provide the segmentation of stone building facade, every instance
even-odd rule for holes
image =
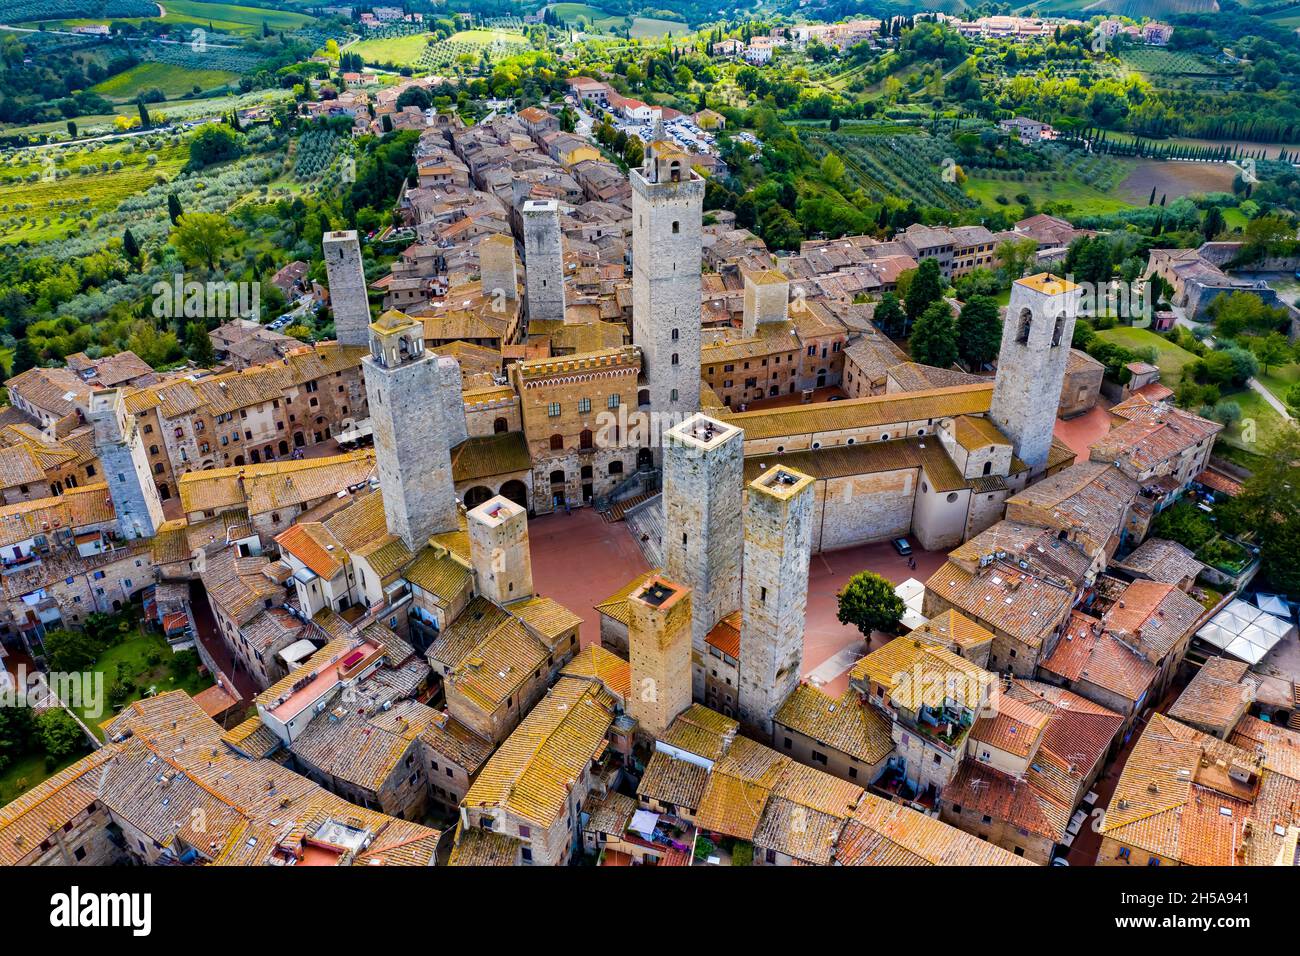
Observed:
[[[692,643],[695,661],[693,683],[696,699],[703,699],[707,635],[720,619],[740,606],[740,564],[743,550],[742,483],[744,460],[744,432],[698,413],[665,433],[663,477],[664,538],[663,549],[665,571],[670,580],[681,582],[692,590]]]
[[[699,409],[701,326],[702,208],[705,181],[691,169],[689,156],[669,142],[659,141],[647,147],[645,167],[629,172],[633,190],[633,341],[641,348],[646,386],[640,404],[648,404],[658,413],[689,414]]]
[[[755,728],[763,740],[771,735],[773,716],[798,682],[802,667],[809,566],[812,539],[813,479],[793,469],[775,466],[749,484],[744,523],[744,555],[743,608],[739,664],[739,714],[742,724]]]
[[[525,253],[526,302],[529,322],[545,321],[564,322],[565,315],[564,261],[558,202],[554,200],[530,200],[524,202],[520,210],[523,226]]]
[[[152,478],[143,440],[136,420],[127,412],[123,393],[117,389],[103,389],[92,393],[88,415],[94,427],[96,449],[116,514],[119,535],[126,540],[152,537],[164,518],[157,488]]]
[[[365,346],[368,342],[368,330],[371,318],[359,239],[356,230],[327,232],[322,240],[331,307],[334,317],[337,342],[346,346]]]

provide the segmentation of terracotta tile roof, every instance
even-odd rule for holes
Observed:
[[[1285,756],[1300,746],[1300,737],[1280,727],[1270,732],[1271,740],[1259,741],[1249,723],[1244,735],[1234,734],[1233,744],[1221,741],[1156,713],[1143,731],[1125,766],[1101,826],[1101,833],[1123,845],[1173,861],[1193,865],[1266,865],[1275,862],[1289,827],[1300,824],[1300,781],[1290,774],[1295,763]],[[1263,743],[1262,754],[1235,745],[1237,741]],[[1248,820],[1251,825],[1250,840],[1245,840],[1243,830]]]
[[[40,484],[46,480],[45,470],[39,463],[35,453],[27,444],[0,448],[0,487],[12,487],[24,484]]]
[[[916,468],[922,468],[936,491],[945,492],[966,488],[968,484],[939,443],[919,438],[907,438],[878,442],[864,442],[847,445],[826,446],[818,450],[754,455],[745,461],[745,481],[751,481],[768,468],[779,464],[795,469],[818,479],[828,479]]]
[[[739,660],[740,646],[741,610],[736,610],[722,618],[718,622],[709,632],[704,639],[706,643],[734,659]]]
[[[776,722],[868,765],[875,765],[885,758],[894,748],[888,723],[876,709],[862,703],[858,694],[850,689],[836,700],[810,684],[800,684],[783,703],[774,718]]]
[[[500,807],[545,829],[566,811],[570,792],[605,743],[605,736],[614,719],[612,700],[607,692],[588,681],[562,676],[486,763],[462,803],[471,807]]]
[[[491,436],[470,438],[452,449],[452,464],[454,481],[459,482],[529,471],[532,465],[524,432],[505,432]]]
[[[1010,635],[1032,648],[1036,648],[1064,617],[1073,603],[1074,589],[1061,587],[1014,567],[995,564],[973,575],[953,561],[948,561],[926,581],[926,588],[980,623]]]
[[[1181,722],[1207,729],[1220,729],[1226,733],[1241,715],[1254,697],[1254,682],[1243,682],[1249,667],[1247,663],[1227,658],[1210,658],[1201,667],[1168,711],[1170,717]]]
[[[522,840],[479,827],[464,827],[458,823],[456,831],[455,843],[448,859],[448,866],[514,866],[519,865]]]
[[[1103,625],[1118,636],[1132,639],[1152,662],[1162,661],[1206,614],[1206,609],[1189,595],[1170,584],[1139,579],[1128,585],[1103,616]]]
[[[630,665],[626,660],[598,645],[589,645],[583,649],[563,667],[561,673],[569,676],[590,678],[598,681],[611,693],[624,702],[628,699],[631,688],[631,674]]]
[[[611,790],[602,796],[594,793],[588,796],[582,810],[590,816],[585,827],[587,832],[601,833],[621,836],[625,831],[636,809],[636,800],[617,791]]]
[[[757,439],[840,431],[898,423],[933,420],[965,414],[987,414],[991,402],[992,382],[890,395],[881,395],[840,401],[791,406],[778,409],[726,414],[722,420],[745,429],[747,438]]]
[[[630,620],[630,616],[628,608],[628,599],[633,591],[647,580],[655,572],[648,572],[635,578],[608,598],[594,605],[595,609],[603,615],[626,626]]]
[[[1007,695],[999,695],[996,705],[996,714],[976,720],[970,732],[969,739],[1020,757],[1029,757],[1039,745],[1050,715],[1035,709]]]
[[[942,705],[945,699],[956,699],[961,705],[976,711],[982,708],[996,683],[996,676],[946,649],[926,641],[901,636],[863,657],[850,671],[850,681],[856,684],[875,683],[885,688],[887,694],[896,705],[914,712],[923,705],[933,707]]]
[[[905,806],[865,793],[843,829],[835,847],[835,863],[848,866],[1013,866],[1032,865],[1029,861]]]
[[[583,619],[550,597],[536,596],[510,603],[507,608],[510,613],[521,620],[549,646],[553,647],[558,639],[564,635],[575,631],[582,625]]]
[[[723,755],[736,737],[740,723],[700,704],[693,704],[677,716],[661,738],[664,743],[710,760],[717,760]]]
[[[1101,628],[1099,620],[1079,612],[1073,612],[1065,631],[1050,655],[1040,662],[1041,669],[1071,681],[1085,681],[1112,692],[1127,700],[1135,703],[1143,699],[1158,671],[1157,666]]]
[[[244,507],[253,515],[304,504],[330,496],[367,480],[374,471],[374,452],[368,450],[326,458],[277,462],[191,472],[179,479],[179,490],[182,506],[186,513],[221,510],[234,507]]]
[[[695,811],[699,808],[709,773],[707,768],[698,763],[678,758],[665,751],[656,750],[649,760],[637,789],[637,796],[653,799],[662,803]]]
[[[964,650],[990,644],[994,634],[955,610],[949,610],[940,613],[906,635],[907,638],[930,640],[947,647],[956,647]]]
[[[451,604],[457,596],[464,593],[472,586],[473,574],[466,566],[451,556],[443,549],[426,546],[417,553],[414,559],[403,571],[404,578],[417,587],[436,596],[447,604]]]
[[[1194,581],[1206,566],[1194,558],[1193,553],[1179,543],[1158,538],[1149,538],[1124,559],[1113,562],[1114,567],[1124,570],[1135,576],[1147,578],[1158,582],[1179,585],[1185,578]]]

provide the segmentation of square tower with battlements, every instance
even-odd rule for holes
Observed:
[[[648,403],[653,411],[686,414],[699,410],[701,337],[702,208],[705,180],[692,170],[689,155],[669,141],[656,141],[647,146],[645,166],[629,172],[632,193],[633,341],[642,351]]]
[[[459,525],[450,454],[452,438],[441,393],[443,381],[437,356],[424,348],[422,323],[398,312],[388,312],[370,327],[370,354],[363,359],[363,369],[373,429],[375,450],[388,530],[402,539],[413,554],[427,544],[431,535],[458,530]]]
[[[627,705],[627,712],[638,721],[640,731],[655,737],[662,736],[675,717],[692,704],[692,593],[690,588],[658,575],[652,575],[628,596],[628,633],[631,685]]]
[[[334,316],[336,339],[341,345],[363,346],[368,344],[371,317],[359,239],[356,230],[326,232],[322,241],[331,309]]]
[[[1032,473],[1042,474],[1047,464],[1081,291],[1073,282],[1045,273],[1015,280],[1005,316],[990,416],[994,425],[1012,441],[1016,455],[1029,465]]]
[[[135,418],[126,408],[124,392],[118,388],[93,391],[89,402],[88,417],[93,426],[95,451],[100,463],[114,508],[119,535],[128,540],[152,537],[165,519],[157,488],[151,474],[147,453]]]
[[[740,721],[766,738],[771,736],[773,715],[797,685],[802,665],[814,503],[814,481],[810,476],[780,464],[769,469],[749,484],[744,521],[744,569],[738,700]]]
[[[565,316],[565,302],[563,246],[558,203],[554,200],[529,200],[524,201],[519,211],[523,225],[526,287],[526,303],[529,322],[542,321],[564,322]]]
[[[501,496],[496,496],[467,512],[467,520],[472,564],[478,593],[499,605],[531,597],[533,588],[526,510],[515,502]]]
[[[743,543],[742,507],[744,452],[744,431],[698,413],[665,433],[663,454],[664,564],[666,576],[691,588],[693,608],[692,639],[696,662],[694,678],[697,699],[704,699],[704,662],[707,658],[706,636],[721,618],[740,607],[740,586]]]

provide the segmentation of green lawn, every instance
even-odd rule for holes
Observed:
[[[172,64],[157,62],[148,62],[139,64],[92,87],[92,91],[111,99],[132,101],[142,92],[156,88],[169,97],[178,97],[191,93],[194,87],[209,90],[229,85],[239,79],[239,73],[223,70],[194,69]]]
[[[432,34],[424,33],[403,36],[371,39],[363,40],[348,47],[345,52],[359,54],[366,63],[391,63],[397,65],[414,65],[421,57],[432,38]]]
[[[1238,403],[1242,412],[1242,419],[1219,435],[1220,439],[1228,444],[1252,453],[1258,453],[1269,444],[1288,425],[1280,414],[1260,395],[1252,389],[1245,389],[1241,391],[1222,395],[1223,400]]]
[[[210,678],[200,676],[196,670],[183,669],[177,666],[178,660],[160,634],[153,633],[139,633],[109,648],[93,666],[93,670],[104,675],[104,690],[106,696],[118,679],[119,669],[134,687],[126,699],[127,703],[141,698],[151,688],[160,693],[181,688],[192,695],[213,684]],[[113,708],[105,702],[100,714],[90,707],[74,708],[95,733],[102,737],[100,724],[113,717]],[[151,654],[158,654],[159,662],[151,665],[148,660]]]
[[[1181,378],[1184,367],[1197,360],[1196,355],[1170,342],[1158,334],[1150,330],[1120,326],[1109,330],[1101,330],[1096,333],[1099,338],[1133,349],[1155,348],[1157,353],[1156,365],[1161,369],[1161,382],[1171,388],[1176,388]]]
[[[51,768],[47,770],[44,753],[28,753],[15,760],[0,776],[0,805],[7,805],[23,793],[47,779],[83,757],[84,753],[72,755],[57,763]]]
[[[1060,181],[1027,179],[1023,181],[986,179],[970,176],[964,185],[964,191],[988,208],[1006,210],[1015,220],[1023,217],[1024,207],[1014,199],[1017,195],[1026,194],[1040,210],[1047,202],[1069,203],[1069,213],[1076,216],[1102,215],[1132,208],[1132,204],[1116,196],[1114,192],[1087,185],[1071,177]],[[999,194],[1008,200],[1006,206],[996,200]]]
[[[1268,374],[1261,373],[1257,378],[1279,401],[1286,403],[1286,392],[1294,385],[1300,381],[1300,364],[1293,363],[1282,367],[1271,367]]]

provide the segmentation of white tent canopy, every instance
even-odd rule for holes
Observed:
[[[1280,642],[1291,636],[1296,630],[1291,620],[1275,616],[1240,599],[1235,599],[1198,631],[1196,636],[1207,643],[1251,665],[1257,664]]]

